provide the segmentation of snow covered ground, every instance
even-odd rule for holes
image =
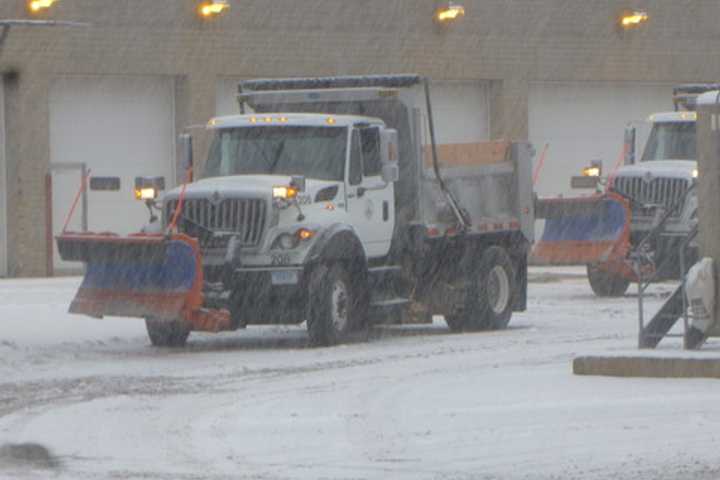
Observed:
[[[598,299],[593,296],[580,269],[534,268],[528,313],[515,315],[508,331],[458,335],[449,334],[440,316],[433,325],[375,328],[370,341],[325,349],[307,349],[304,329],[292,327],[255,328],[217,336],[192,334],[187,349],[163,350],[149,347],[141,320],[91,320],[64,313],[79,279],[0,280],[0,444],[31,442],[46,446],[58,457],[60,468],[35,471],[8,460],[0,446],[0,478],[272,479],[276,478],[527,479],[720,479],[720,383],[716,380],[628,379],[572,376],[571,360],[581,354],[634,352],[636,341],[636,298]],[[648,303],[650,310],[657,308],[672,286],[656,286]],[[720,343],[712,342],[696,355],[720,357]],[[665,355],[679,350],[679,340],[661,344]]]

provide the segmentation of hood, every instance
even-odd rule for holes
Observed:
[[[272,187],[288,185],[291,181],[291,177],[282,175],[239,175],[235,176],[216,177],[199,180],[186,186],[186,198],[199,198],[208,197],[217,192],[221,194],[236,197],[243,197],[248,196],[257,198],[270,197],[272,193]],[[306,179],[306,194],[314,195],[317,191],[325,187],[339,184],[342,182],[311,179]],[[176,187],[166,193],[166,197],[178,197],[183,187]]]
[[[697,168],[697,162],[686,160],[664,160],[660,161],[650,161],[621,167],[617,172],[616,176],[625,177],[645,177],[649,175],[656,177],[685,178],[689,180],[693,179],[693,173]]]

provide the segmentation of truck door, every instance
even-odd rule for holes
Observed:
[[[382,165],[380,151],[380,127],[366,127],[353,129],[351,141],[351,157],[347,175],[348,193],[348,199],[347,206],[351,221],[364,246],[368,257],[378,257],[386,255],[390,248],[394,226],[394,198],[393,183],[385,184],[381,178]]]

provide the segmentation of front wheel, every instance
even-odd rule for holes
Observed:
[[[169,320],[150,317],[146,319],[146,327],[149,338],[153,346],[162,347],[180,347],[184,346],[190,333],[190,329],[183,325],[181,321],[177,320]]]
[[[352,330],[359,326],[361,317],[360,304],[360,295],[345,268],[340,263],[329,265],[321,265],[315,268],[311,273],[309,284],[309,308],[307,322],[307,327],[310,343],[314,346],[330,346],[341,342],[346,339]]]
[[[600,297],[620,297],[625,294],[630,284],[630,280],[599,268],[597,265],[587,265],[587,271],[588,279],[593,292]]]
[[[483,253],[477,266],[468,273],[466,297],[463,308],[455,314],[446,317],[446,322],[452,331],[470,331],[503,329],[507,327],[512,315],[515,286],[515,278],[513,264],[505,250],[499,247],[490,247]]]

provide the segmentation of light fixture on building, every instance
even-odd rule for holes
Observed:
[[[27,5],[28,11],[33,14],[37,14],[52,7],[56,3],[60,0],[28,0]]]
[[[435,10],[434,17],[435,22],[440,25],[448,25],[461,19],[465,14],[465,8],[461,5],[451,1],[442,4]]]
[[[201,3],[198,8],[198,13],[202,19],[211,19],[216,17],[222,14],[231,7],[230,6],[227,0],[209,0]]]
[[[634,10],[627,10],[622,12],[619,18],[618,23],[621,29],[625,30],[629,30],[638,28],[645,24],[649,20],[649,16],[646,11]]]

